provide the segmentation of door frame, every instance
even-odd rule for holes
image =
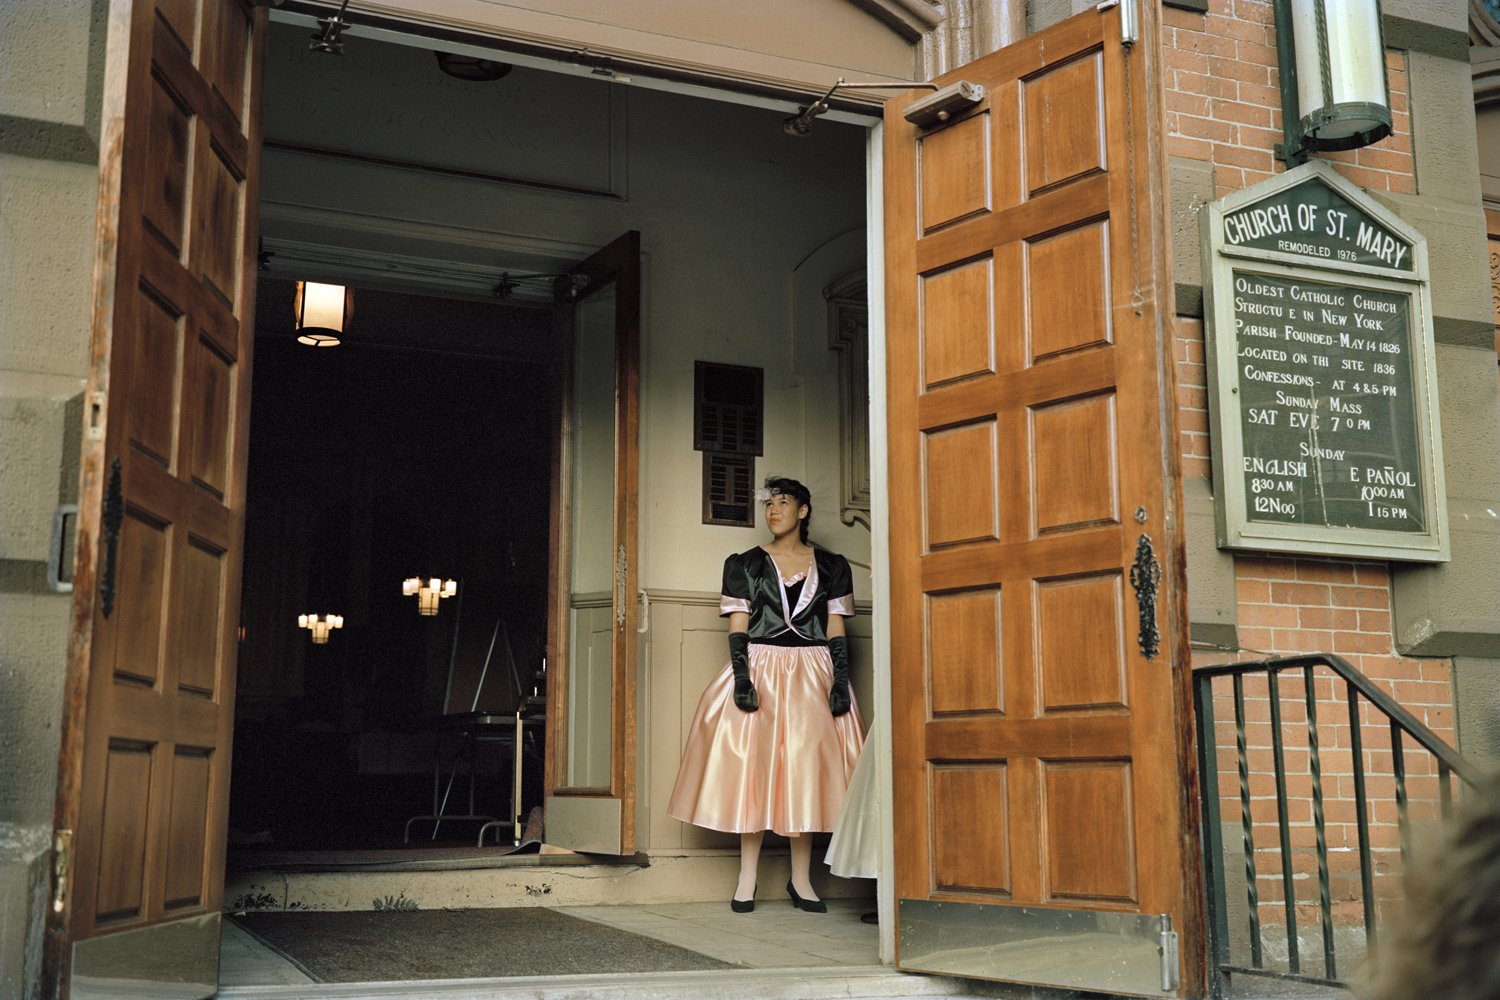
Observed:
[[[881,751],[877,757],[877,781],[889,804],[891,783],[889,609],[889,502],[885,420],[873,414],[870,427],[872,496],[871,509],[874,636],[873,672],[874,710],[870,738]],[[850,101],[843,115],[831,115],[867,128],[865,221],[867,238],[866,268],[869,297],[870,349],[868,375],[871,398],[887,398],[883,215],[883,130],[876,105],[857,106]],[[755,81],[737,81],[693,74],[674,67],[662,66],[662,77],[649,83],[656,88],[737,103],[786,108],[784,97],[756,92]],[[895,942],[891,811],[887,805],[881,820],[880,877],[877,890],[882,962],[892,962]],[[467,41],[477,47],[518,51],[517,60],[556,72],[589,72],[585,66],[570,70],[565,64],[527,52],[523,45],[494,36],[456,32],[435,22],[424,26],[461,48]],[[290,14],[327,13],[322,6],[292,2],[286,9]],[[407,34],[424,34],[422,23],[391,22],[389,32],[400,28]],[[84,475],[97,477],[98,471],[84,463]],[[68,705],[79,703],[75,692],[68,692]],[[109,83],[106,79],[105,103],[110,100]]]
[[[618,802],[617,838],[568,835],[568,840],[590,845],[579,850],[615,848],[614,854],[635,852],[636,698],[637,683],[636,600],[640,549],[638,510],[640,443],[641,240],[634,229],[620,236],[574,267],[559,282],[554,314],[555,359],[549,507],[550,560],[547,607],[548,713],[544,771],[545,813],[567,808],[569,824],[597,823]],[[611,556],[617,576],[611,597],[614,622],[611,641],[610,782],[608,788],[576,788],[562,784],[568,751],[572,611],[572,465],[574,449],[571,421],[575,369],[574,334],[578,308],[589,296],[606,287],[614,290],[613,514]]]
[[[836,103],[828,118],[866,128],[866,272],[870,314],[869,386],[874,398],[883,398],[885,388],[884,268],[882,230],[882,131],[878,104],[864,104],[852,100]],[[886,750],[877,760],[880,786],[889,789],[889,658],[887,544],[886,494],[881,485],[873,485],[871,503],[874,640],[873,685],[875,709],[869,737]],[[689,75],[671,67],[662,67],[665,76],[648,84],[659,89],[738,104],[787,108],[787,97],[764,94],[748,80],[745,89],[737,89],[733,80]],[[889,815],[883,823],[879,904],[883,917],[880,929],[882,960],[889,962],[894,957],[893,900],[890,890],[891,846]],[[883,420],[872,418],[869,429],[872,454],[871,485],[887,482],[883,448],[885,429]],[[587,67],[575,68],[543,56],[518,51],[518,60],[549,72],[587,74]],[[504,40],[473,33],[467,37],[478,48],[506,47]],[[395,34],[398,26],[407,34],[423,34],[423,24],[391,24],[379,34]],[[463,40],[435,21],[426,26],[463,48]],[[94,466],[84,461],[82,469],[86,482],[101,475]],[[315,5],[291,3],[286,11],[305,15]],[[81,704],[81,693],[68,693],[67,704]],[[104,169],[118,171],[118,159],[105,162]],[[632,823],[635,809],[626,807],[623,818]],[[105,102],[109,101],[111,81],[106,80]],[[80,588],[87,591],[89,578],[80,578]],[[561,557],[554,549],[552,559]]]

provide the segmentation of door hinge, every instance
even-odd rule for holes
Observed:
[[[1112,7],[1120,6],[1121,41],[1123,46],[1128,48],[1139,40],[1139,11],[1137,5],[1138,0],[1102,0],[1096,6],[1097,11],[1102,12]]]
[[[1161,979],[1161,992],[1175,992],[1179,986],[1179,971],[1178,934],[1172,928],[1171,915],[1160,915],[1161,925],[1159,952],[1162,960]]]
[[[73,831],[69,829],[60,829],[55,832],[53,864],[53,892],[51,905],[54,913],[61,914],[66,910],[69,887],[70,868],[72,857]]]

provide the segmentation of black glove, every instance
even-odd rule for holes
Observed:
[[[746,712],[755,712],[759,705],[758,695],[749,675],[749,665],[748,658],[749,638],[747,633],[739,632],[731,632],[728,637],[731,667],[734,678],[734,701],[737,707]]]
[[[836,717],[846,713],[851,709],[852,701],[849,684],[848,644],[845,636],[838,636],[829,640],[829,651],[833,666],[834,679],[828,698],[831,714]]]

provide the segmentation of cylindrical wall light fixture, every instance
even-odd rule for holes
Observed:
[[[1309,152],[1353,149],[1376,143],[1393,132],[1379,0],[1274,0],[1286,143],[1276,154],[1288,164],[1304,162]]]
[[[420,616],[435,616],[438,612],[440,599],[454,596],[457,591],[457,583],[454,579],[443,580],[439,578],[426,579],[415,577],[403,580],[403,595],[408,596],[417,595],[419,600],[418,609]]]
[[[294,326],[299,343],[316,347],[338,346],[352,316],[353,302],[352,289],[345,286],[305,281],[297,281],[294,301]]]

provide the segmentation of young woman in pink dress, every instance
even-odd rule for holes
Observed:
[[[810,883],[811,834],[833,830],[862,746],[862,728],[850,686],[845,619],[854,615],[851,571],[843,556],[807,545],[807,530],[813,507],[809,490],[794,479],[771,478],[762,493],[771,541],[725,559],[720,614],[729,618],[729,662],[701,695],[667,813],[675,818],[710,829],[741,834],[740,875],[730,903],[735,912],[753,911],[760,848],[767,829],[790,840],[791,878],[786,888],[794,906],[813,913],[827,911]]]

